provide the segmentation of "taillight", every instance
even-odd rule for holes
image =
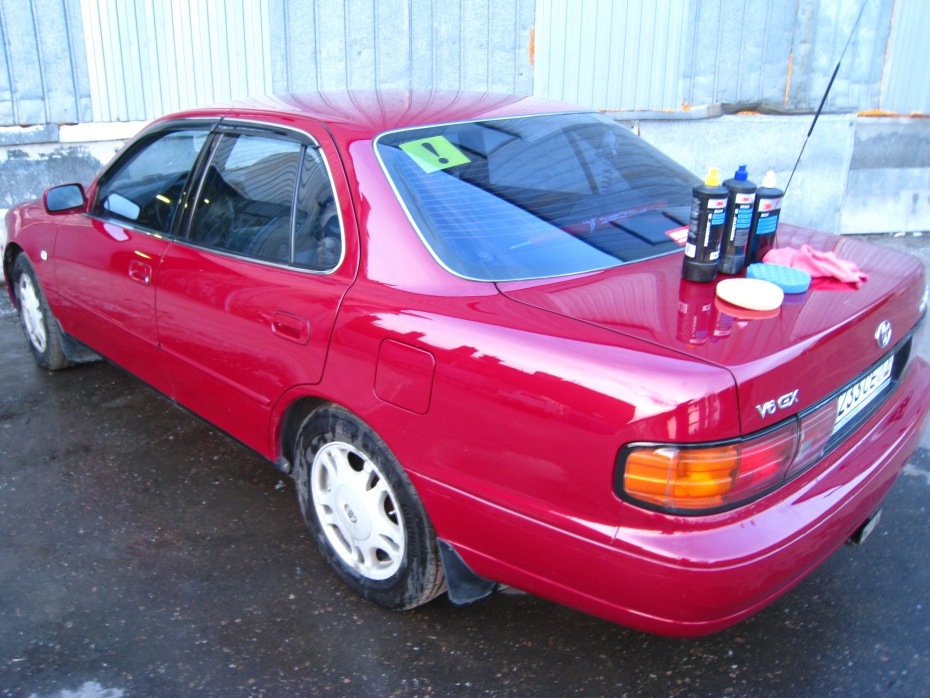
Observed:
[[[833,434],[837,405],[836,400],[832,400],[801,418],[791,418],[775,428],[747,438],[706,445],[632,444],[621,451],[618,474],[618,493],[632,500],[676,513],[702,513],[731,508],[747,502],[771,490],[809,467],[821,458]]]

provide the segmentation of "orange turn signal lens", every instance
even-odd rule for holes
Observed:
[[[727,444],[707,446],[673,445],[646,446],[634,445],[626,449],[623,476],[623,493],[630,498],[665,509],[692,513],[730,507],[749,500],[783,482],[798,450],[799,437],[797,420],[792,419],[781,427],[756,437]]]
[[[738,467],[738,451],[736,447],[728,446],[716,448],[690,449],[667,446],[650,449],[639,449],[631,451],[627,458],[624,485],[626,492],[636,499],[668,508],[706,509],[722,505],[733,484]]]

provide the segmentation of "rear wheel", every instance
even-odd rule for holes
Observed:
[[[384,443],[368,426],[340,407],[324,407],[316,410],[305,421],[298,436],[296,452],[296,482],[303,516],[323,556],[350,587],[366,599],[393,610],[405,610],[424,604],[442,592],[445,585],[434,532],[423,507],[408,478]]]
[[[13,284],[23,330],[35,359],[39,365],[51,371],[63,369],[70,365],[63,352],[57,323],[48,305],[32,265],[25,255],[21,254],[16,258],[13,268]]]

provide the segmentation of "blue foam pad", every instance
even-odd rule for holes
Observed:
[[[791,267],[767,263],[757,263],[749,265],[746,274],[747,278],[758,279],[768,281],[778,286],[787,294],[799,294],[807,291],[811,283],[811,276],[804,271]]]

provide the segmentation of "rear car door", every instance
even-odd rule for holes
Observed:
[[[326,131],[312,125],[302,130],[223,122],[212,138],[185,228],[162,262],[158,287],[158,331],[174,394],[181,403],[260,452],[270,453],[268,425],[271,409],[284,392],[295,385],[319,383],[337,309],[357,270],[354,222],[347,185],[335,148]]]
[[[60,313],[69,323],[63,329],[163,392],[170,392],[159,351],[155,310],[155,290],[161,261],[168,248],[194,164],[214,122],[183,122],[168,123],[136,141],[120,154],[99,178],[89,213],[63,216],[55,248],[57,286],[68,311]]]

